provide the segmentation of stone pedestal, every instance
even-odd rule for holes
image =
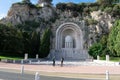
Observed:
[[[36,59],[40,58],[39,57],[38,53],[37,55],[36,53]]]
[[[26,52],[24,58],[26,61],[28,58],[28,54]]]
[[[106,80],[109,80],[109,72],[110,71],[106,70]]]
[[[97,59],[98,60],[100,60],[100,56],[98,54]]]
[[[40,76],[38,72],[36,72],[35,76],[35,80],[40,80]]]
[[[109,55],[106,55],[106,61],[109,61]]]
[[[76,49],[72,48],[74,49],[70,49],[62,48],[61,50],[57,50],[51,54],[51,58],[55,57],[56,60],[61,60],[62,56],[65,60],[83,60],[83,61],[87,59],[88,59],[89,56],[86,50]]]

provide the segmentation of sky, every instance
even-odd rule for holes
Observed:
[[[0,0],[0,19],[6,16],[8,12],[8,11],[13,3],[20,2],[23,0]],[[53,2],[52,2],[54,5],[60,2],[72,2],[76,3],[85,2],[95,2],[97,0],[53,0]],[[32,0],[30,1],[34,4],[36,4],[38,0]]]

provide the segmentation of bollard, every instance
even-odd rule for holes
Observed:
[[[23,76],[24,72],[24,66],[22,64],[21,69],[21,73]]]
[[[108,62],[110,60],[109,55],[106,55],[106,61]]]
[[[100,60],[100,56],[98,54],[97,56],[97,60]]]
[[[38,64],[40,64],[40,60],[38,60]]]
[[[36,59],[40,58],[39,57],[38,53],[37,55],[36,53]]]
[[[106,80],[109,80],[109,72],[110,71],[106,70]]]
[[[15,63],[15,60],[13,60],[13,63]]]
[[[38,72],[36,72],[35,76],[35,80],[40,80],[40,77]]]
[[[24,58],[26,61],[28,59],[28,55],[29,54],[25,53]]]
[[[32,62],[33,61],[29,60],[29,64],[32,64]]]
[[[21,62],[22,65],[24,63],[22,59]]]

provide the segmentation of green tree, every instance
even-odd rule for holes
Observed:
[[[22,3],[25,3],[30,4],[31,3],[30,0],[22,0]]]
[[[115,3],[119,2],[119,0],[97,0],[97,1],[100,5],[107,6],[112,4]]]
[[[51,33],[50,28],[47,28],[43,34],[42,38],[41,39],[40,52],[40,57],[42,58],[47,57],[50,51],[50,37]]]
[[[120,48],[120,20],[117,20],[111,30],[110,35],[109,33],[108,43],[108,47],[110,51],[111,51],[113,56],[120,56],[120,50],[119,52]]]
[[[74,3],[70,3],[72,2],[66,4],[66,9],[69,10],[73,11],[76,10],[76,6],[78,6]]]
[[[38,0],[38,3],[46,2],[52,4],[50,3],[54,0]]]
[[[23,37],[21,32],[15,28],[11,26],[8,27],[8,26],[1,24],[0,25],[0,51],[4,53],[10,53],[8,54],[2,54],[4,55],[17,56],[15,55],[19,56],[17,55],[21,56],[23,51],[23,46],[22,39]]]
[[[38,32],[34,31],[31,36],[31,54],[32,52],[31,56],[36,56],[34,55],[39,54],[40,42],[40,32]]]
[[[96,20],[92,19],[85,19],[87,25],[96,25],[98,22]]]
[[[23,40],[24,47],[23,52],[24,53],[28,53],[29,55],[29,57],[35,57],[35,54],[38,54],[39,49],[40,45],[40,32],[37,32],[37,31],[39,28],[40,23],[33,21],[25,21],[23,24],[19,24],[15,27],[22,32]]]
[[[120,4],[116,4],[113,8],[113,10],[111,14],[112,14],[112,16],[120,18]]]
[[[56,8],[62,10],[63,12],[66,8],[66,4],[64,3],[58,3],[57,5],[56,3]]]
[[[106,56],[104,55],[109,54],[110,56],[110,52],[107,46],[108,40],[108,34],[104,35],[103,35],[100,40],[99,43],[101,43],[102,47],[102,52],[101,56]]]
[[[103,48],[101,43],[94,43],[89,49],[88,53],[95,58],[97,58],[97,55],[101,55],[102,54],[102,50]]]
[[[89,15],[90,14],[90,10],[89,7],[85,7],[83,10],[85,15]]]
[[[105,11],[105,12],[110,14],[112,12],[112,8],[110,7],[106,7],[104,11]]]

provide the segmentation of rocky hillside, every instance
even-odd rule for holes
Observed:
[[[46,21],[50,21],[48,20],[53,19],[56,17],[56,13],[54,9],[55,8],[49,7],[51,6],[47,7],[47,6],[42,8],[40,7],[36,7],[35,5],[29,4],[20,3],[16,3],[14,4],[13,4],[8,12],[7,17],[2,19],[1,22],[5,24],[8,23],[12,23],[13,25],[20,24],[26,21],[34,21],[32,20],[36,21],[40,21],[42,19]]]
[[[74,11],[67,10],[63,11],[57,8],[51,7],[53,6],[37,7],[36,5],[24,3],[17,3],[13,4],[8,12],[7,17],[1,20],[1,23],[7,24],[5,23],[10,23],[14,25],[21,24],[25,22],[26,21],[35,21],[40,23],[40,26],[37,26],[43,29],[41,31],[43,34],[44,30],[43,28],[47,27],[51,27],[52,25],[53,29],[52,27],[52,31],[54,35],[57,28],[60,25],[65,22],[74,22],[79,25],[80,23],[81,25],[80,21],[84,21],[85,23],[85,27],[83,29],[84,34],[88,36],[85,37],[85,45],[87,42],[87,45],[86,47],[92,46],[91,45],[100,39],[101,35],[106,34],[108,34],[110,29],[111,28],[114,21],[114,18],[109,15],[109,14],[104,12],[100,10],[90,12],[90,14],[88,15],[81,14],[80,12],[77,12],[73,10]]]
[[[76,17],[73,16],[73,12],[71,11],[62,11],[64,12],[57,10],[57,13],[59,18],[57,19],[56,20],[52,25],[53,26],[52,31],[54,35],[58,27],[62,24],[66,22],[73,22],[79,25],[82,30],[84,38],[84,47],[89,48],[89,46],[90,46],[94,43],[100,40],[101,36],[109,33],[111,27],[112,27],[114,20],[113,16],[112,18],[111,15],[107,14],[106,13],[99,10],[100,11],[95,11],[91,12],[89,16],[84,16],[78,13],[78,16]],[[83,26],[80,25],[85,25]]]

